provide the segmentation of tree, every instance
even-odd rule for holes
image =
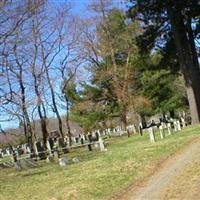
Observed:
[[[38,1],[37,3],[30,5],[31,1],[15,1],[15,4],[11,1],[2,1],[0,4],[1,14],[0,31],[0,55],[1,77],[1,81],[0,98],[1,110],[5,114],[10,117],[11,120],[15,120],[17,118],[23,124],[26,141],[30,144],[32,144],[33,135],[30,118],[28,113],[29,103],[27,96],[28,81],[25,81],[27,74],[26,68],[27,60],[23,54],[24,48],[27,44],[27,33],[24,28],[29,20],[30,18],[34,16],[33,10],[38,10],[43,5],[44,1]]]
[[[35,121],[39,119],[43,136],[44,146],[48,136],[48,117],[55,114],[58,120],[58,126],[61,137],[64,137],[63,124],[61,116],[63,111],[63,101],[67,106],[67,118],[69,118],[69,105],[68,98],[62,89],[67,87],[68,80],[72,78],[70,72],[75,78],[77,69],[80,64],[79,57],[77,50],[78,45],[77,41],[80,33],[77,29],[77,22],[70,11],[71,7],[69,3],[55,4],[50,1],[40,0],[36,1],[29,0],[25,1],[4,1],[0,3],[1,14],[2,20],[0,20],[0,73],[1,78],[0,81],[0,98],[1,122],[16,120],[17,119],[24,128],[25,135],[32,138],[34,134],[34,127]],[[69,119],[67,120],[68,134],[70,135]]]
[[[175,1],[169,0],[165,1],[161,1],[131,0],[133,6],[129,10],[129,17],[135,20],[135,19],[140,20],[144,30],[144,35],[138,39],[143,44],[142,46],[149,50],[153,49],[153,47],[155,51],[155,46],[167,50],[166,55],[170,52],[171,48],[165,48],[174,45],[176,48],[177,55],[179,64],[185,80],[187,91],[187,96],[189,104],[193,124],[200,122],[200,93],[199,89],[200,81],[200,70],[198,61],[197,50],[195,46],[195,40],[199,38],[199,27],[200,19],[199,14],[200,6],[199,1],[179,0]]]
[[[90,64],[90,70],[92,74],[91,85],[101,90],[101,98],[98,98],[98,103],[103,102],[106,108],[112,108],[114,113],[118,112],[118,115],[126,127],[127,123],[127,114],[130,108],[134,106],[134,100],[138,94],[137,85],[135,81],[137,74],[135,68],[134,68],[137,64],[139,56],[136,44],[135,37],[139,35],[141,31],[137,22],[132,23],[132,22],[126,20],[125,15],[122,10],[115,8],[103,1],[98,1],[100,2],[90,5],[91,9],[97,14],[96,27],[96,34],[94,37],[90,30],[95,31],[91,28],[87,28],[84,33],[85,48],[88,51],[86,55]]]

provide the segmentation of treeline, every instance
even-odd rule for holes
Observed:
[[[20,125],[24,126],[24,132],[29,144],[35,139],[34,128],[34,121],[38,119],[40,120],[44,143],[45,145],[48,134],[47,123],[48,116],[54,114],[57,118],[61,137],[64,137],[61,115],[65,114],[69,112],[69,101],[66,95],[65,91],[68,84],[74,77],[78,67],[82,61],[78,42],[80,31],[78,31],[76,19],[71,13],[71,9],[70,4],[65,3],[59,4],[41,0],[35,1],[26,0],[24,1],[2,1],[0,5],[1,12],[0,31],[0,36],[1,68],[0,97],[1,121],[14,121],[18,120]],[[68,126],[69,126],[68,120],[66,118]],[[68,132],[70,136],[70,128]]]
[[[195,40],[199,35],[198,29],[199,21],[198,10],[199,6],[198,2],[180,1],[165,1],[165,3],[158,1],[133,1],[127,4],[127,10],[116,7],[114,2],[102,0],[94,1],[87,6],[88,17],[81,18],[73,14],[70,3],[54,3],[50,1],[40,0],[35,1],[27,0],[23,1],[2,1],[0,5],[1,14],[0,29],[0,65],[1,69],[0,96],[1,121],[12,121],[17,119],[23,127],[27,139],[31,144],[34,139],[34,120],[40,120],[44,143],[45,145],[48,134],[47,123],[48,117],[54,113],[57,118],[60,135],[64,137],[61,115],[65,114],[68,127],[68,135],[70,139],[70,132],[69,119],[77,121],[88,131],[100,124],[104,125],[116,117],[120,118],[124,125],[128,124],[130,112],[136,114],[143,120],[145,116],[169,112],[173,115],[175,110],[187,110],[189,105],[192,116],[193,123],[198,123],[200,114],[199,93],[197,89],[200,75]],[[185,88],[184,79],[187,83]],[[176,18],[175,13],[180,17]]]

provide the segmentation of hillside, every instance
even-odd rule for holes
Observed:
[[[17,143],[24,138],[24,134],[23,127],[19,127],[19,128],[12,129],[8,129],[4,131],[8,134],[4,135],[3,133],[0,133],[0,144],[5,144],[9,142],[10,143],[15,144]],[[47,122],[48,130],[49,132],[53,131],[58,130],[58,126],[57,119],[53,118],[49,118]],[[79,134],[82,133],[82,129],[79,125],[78,123],[71,121],[69,122],[71,130],[71,131],[74,136]],[[39,121],[36,121],[35,124],[35,133],[37,137],[37,138],[41,138],[42,134],[40,125]],[[66,134],[67,132],[67,128],[66,123],[63,117],[63,129]]]

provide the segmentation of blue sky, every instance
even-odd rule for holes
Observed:
[[[73,12],[80,16],[85,17],[83,16],[88,16],[88,12],[87,14],[86,9],[87,5],[95,1],[93,0],[67,0],[69,1],[63,0],[50,0],[50,2],[55,2],[53,3],[61,4],[65,2],[70,2],[72,4],[73,8]],[[125,0],[112,0],[113,3],[118,7],[124,8],[126,7],[125,4]]]
[[[89,16],[89,12],[87,10],[87,5],[95,1],[93,0],[49,0],[50,3],[59,5],[68,2],[70,2],[72,6],[72,13],[83,18]],[[13,120],[11,121],[5,122],[1,122],[2,127],[5,128],[11,128],[18,127],[19,123],[17,120]],[[121,3],[124,1],[122,0],[113,0],[113,2],[116,6],[117,7],[125,8],[125,4]],[[49,110],[48,112],[50,117],[54,116],[56,115]],[[61,110],[60,111],[61,114],[65,114],[65,111]],[[4,119],[7,117],[2,115],[1,116],[1,120],[2,118]]]

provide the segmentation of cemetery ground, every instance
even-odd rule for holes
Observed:
[[[130,192],[134,192],[134,188],[136,188],[162,167],[163,163],[169,158],[174,155],[181,152],[188,147],[189,144],[199,139],[200,135],[200,126],[193,127],[188,127],[181,131],[172,134],[161,140],[158,132],[156,134],[157,143],[150,143],[148,134],[144,134],[144,136],[135,135],[130,138],[126,136],[117,137],[113,137],[107,140],[108,144],[107,147],[108,151],[102,152],[98,150],[94,150],[90,152],[83,148],[78,150],[74,150],[65,155],[68,159],[78,156],[81,162],[76,163],[72,163],[67,166],[62,168],[56,163],[52,163],[48,164],[44,161],[38,161],[38,167],[19,171],[12,169],[0,169],[0,199],[5,200],[25,200],[29,199],[48,200],[88,200],[125,199],[126,194]],[[186,183],[189,176],[192,176],[194,181],[199,172],[199,165],[200,161],[196,161],[195,163],[191,163],[191,167],[189,167],[183,172],[183,176],[173,180],[173,185],[180,182],[188,188],[194,183],[187,185]],[[176,187],[171,186],[166,189],[167,195],[163,196],[167,199],[169,194],[172,198],[175,193],[184,189],[180,186]]]

